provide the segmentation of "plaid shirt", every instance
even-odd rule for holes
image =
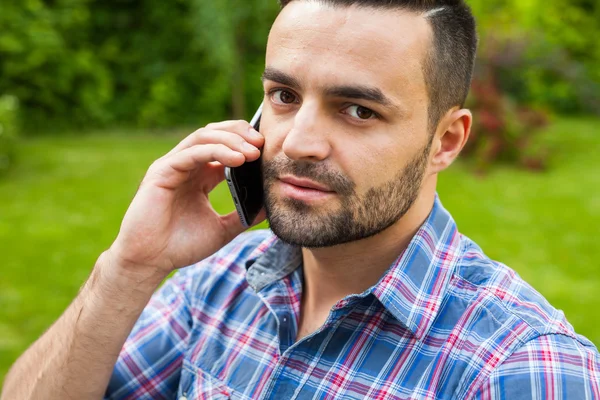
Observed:
[[[600,399],[600,356],[592,343],[575,332],[564,316],[509,268],[486,257],[477,245],[459,233],[450,215],[436,199],[432,212],[406,249],[376,284],[364,292],[346,297],[333,307],[324,325],[312,334],[296,342],[303,281],[302,257],[299,249],[282,243],[269,230],[245,233],[210,258],[180,271],[158,290],[141,316],[122,350],[106,394],[108,399],[469,399]]]

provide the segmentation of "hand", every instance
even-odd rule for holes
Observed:
[[[117,238],[108,251],[112,265],[123,267],[129,272],[165,276],[173,270],[195,263],[213,254],[245,229],[242,225],[236,211],[222,217],[211,206],[207,194],[224,179],[224,166],[236,167],[259,158],[264,138],[245,121],[228,121],[208,125],[188,136],[167,154],[154,162],[147,172],[124,218]],[[264,211],[254,223],[260,223],[264,218]]]

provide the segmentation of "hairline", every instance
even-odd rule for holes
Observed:
[[[429,42],[429,46],[421,60],[424,83],[428,98],[427,108],[428,124],[428,130],[432,137],[435,133],[438,126],[444,114],[434,115],[435,108],[433,92],[433,83],[431,79],[436,72],[438,51],[436,43],[436,33],[431,18],[444,11],[449,7],[442,6],[423,12],[412,10],[407,6],[387,4],[378,4],[380,5],[355,3],[349,4],[330,2],[326,0],[279,0],[281,5],[281,10],[293,2],[301,1],[322,3],[332,7],[348,7],[353,6],[360,8],[376,10],[381,9],[395,9],[405,11],[424,18],[430,29]],[[462,108],[465,104],[457,103],[453,107],[458,106]],[[446,112],[453,108],[447,108]]]

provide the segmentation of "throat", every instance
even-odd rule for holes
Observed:
[[[376,240],[369,240],[338,246],[334,248],[302,249],[303,263],[303,286],[301,299],[300,312],[296,342],[316,331],[325,324],[333,307],[340,301],[348,296],[361,294],[371,287],[377,284],[393,263],[406,247],[410,239],[410,235],[405,240],[386,247],[380,236]]]

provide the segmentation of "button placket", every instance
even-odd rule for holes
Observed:
[[[290,317],[288,313],[284,311],[280,316],[279,337],[280,335],[280,350],[282,354],[292,345],[292,333]]]

